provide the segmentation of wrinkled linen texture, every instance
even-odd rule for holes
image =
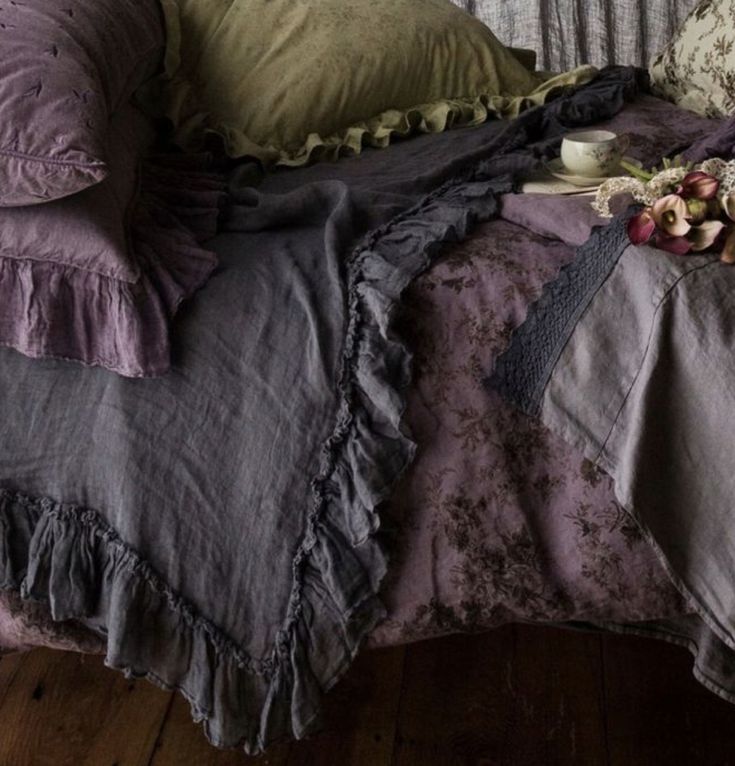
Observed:
[[[647,630],[641,622],[679,616],[690,610],[633,521],[616,502],[610,478],[539,423],[527,418],[484,388],[484,372],[506,345],[509,328],[518,326],[546,282],[574,256],[574,246],[584,243],[598,219],[585,199],[503,195],[500,219],[479,225],[465,241],[447,246],[434,264],[407,289],[400,326],[413,355],[411,386],[407,391],[404,421],[417,444],[417,455],[388,502],[384,516],[395,526],[395,543],[390,550],[390,566],[380,591],[388,614],[370,635],[370,645],[390,645],[458,631],[487,629],[510,620],[636,622],[636,632]],[[717,123],[684,111],[664,101],[644,95],[598,126],[632,136],[630,154],[649,166],[659,161],[663,147],[678,152],[704,133],[715,142]],[[104,653],[104,640],[73,623],[53,623],[44,604],[27,602],[12,592],[0,592],[0,649],[20,649],[40,645]]]
[[[628,213],[593,234],[571,263],[547,286],[497,364],[490,383],[503,394],[611,475],[619,502],[637,522],[671,578],[698,617],[676,626],[680,639],[695,652],[695,676],[715,692],[735,702],[735,682],[731,662],[735,639],[732,531],[733,472],[727,447],[733,424],[731,387],[726,384],[734,373],[731,353],[735,326],[735,273],[713,254],[681,258],[647,247],[630,246],[625,229]],[[696,145],[689,154],[699,159],[710,150],[725,156],[733,151],[726,138],[732,133],[732,120]]]
[[[452,0],[458,5],[479,18],[489,26],[504,44],[531,49],[537,53],[539,68],[554,71],[564,71],[582,64],[601,66],[612,64],[647,66],[651,58],[666,46],[680,25],[699,0]]]
[[[211,243],[221,263],[206,286],[182,310],[174,336],[172,372],[160,380],[127,380],[102,370],[29,359],[9,350],[0,353],[1,390],[8,403],[0,440],[1,503],[0,578],[3,588],[49,602],[54,619],[79,618],[107,638],[107,664],[181,690],[212,743],[258,750],[279,737],[305,734],[316,716],[320,697],[344,671],[367,633],[385,613],[375,594],[385,571],[377,509],[413,454],[413,445],[401,431],[402,391],[408,383],[409,353],[390,331],[391,313],[408,281],[425,267],[442,242],[463,238],[472,223],[497,213],[497,191],[510,189],[509,171],[531,166],[563,130],[614,114],[638,88],[631,70],[610,70],[591,85],[507,124],[493,121],[474,130],[424,137],[341,163],[273,174],[255,190],[232,178],[234,202],[222,233]]]

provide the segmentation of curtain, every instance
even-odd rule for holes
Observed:
[[[647,67],[651,57],[663,48],[698,0],[452,0],[458,5],[479,18],[490,27],[505,45],[534,49],[538,57],[538,68],[554,71],[564,71],[586,62],[600,67],[609,64],[633,64]]]

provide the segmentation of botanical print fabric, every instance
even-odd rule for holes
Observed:
[[[555,71],[564,71],[581,64],[605,65],[610,64],[627,64],[647,66],[651,58],[666,45],[697,0],[452,0],[487,24],[504,44],[532,49],[537,52],[539,68]]]
[[[735,0],[703,0],[690,15],[678,33],[670,43],[652,63],[650,71],[653,83],[659,94],[684,108],[711,116],[722,116],[731,114],[735,109]]]
[[[573,257],[574,247],[540,236],[505,220],[482,225],[469,240],[453,248],[410,288],[404,324],[414,351],[414,383],[409,395],[406,421],[421,448],[390,508],[400,532],[384,593],[390,617],[374,632],[374,644],[400,643],[458,631],[486,629],[510,621],[634,621],[676,616],[687,608],[637,527],[615,501],[610,479],[538,422],[518,413],[484,387],[483,378],[494,357],[506,347],[510,334],[548,279]]]
[[[574,256],[574,244],[587,238],[562,213],[541,232],[536,215],[533,228],[514,198],[505,198],[501,220],[480,226],[468,240],[451,248],[409,289],[404,327],[414,354],[414,379],[409,392],[405,420],[419,446],[416,460],[405,476],[390,507],[400,529],[384,594],[390,618],[377,629],[372,640],[377,644],[405,642],[456,631],[485,629],[511,620],[635,622],[670,617],[689,611],[638,529],[615,500],[611,480],[539,423],[516,412],[483,385],[483,379],[547,281]],[[648,167],[659,161],[662,147],[677,153],[721,125],[651,97],[644,97],[599,127],[631,136],[630,154]],[[580,199],[566,198],[575,210]]]

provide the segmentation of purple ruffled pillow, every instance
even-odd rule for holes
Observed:
[[[154,71],[162,56],[165,35],[159,0],[9,0],[0,4],[0,206],[28,205],[64,197],[101,181],[108,173],[107,141],[110,116],[131,97],[134,90]]]
[[[134,106],[126,103],[112,119],[109,134],[109,173],[105,180],[78,193],[40,205],[0,208],[0,345],[10,347],[30,357],[50,357],[101,366],[128,377],[157,376],[169,370],[169,325],[181,302],[205,282],[216,264],[216,256],[198,244],[215,233],[218,211],[225,195],[222,177],[202,171],[203,157],[173,157],[168,166],[140,160],[154,136],[149,122]]]

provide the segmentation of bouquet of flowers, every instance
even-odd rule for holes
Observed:
[[[632,244],[649,243],[656,247],[678,255],[715,250],[721,251],[721,260],[735,264],[735,161],[728,162],[721,159],[708,160],[696,166],[677,161],[665,161],[663,169],[648,172],[627,164],[623,165],[632,176],[610,179],[602,184],[592,206],[602,217],[611,217],[609,206],[611,199],[621,193],[627,193],[646,207],[628,221],[628,236]]]

